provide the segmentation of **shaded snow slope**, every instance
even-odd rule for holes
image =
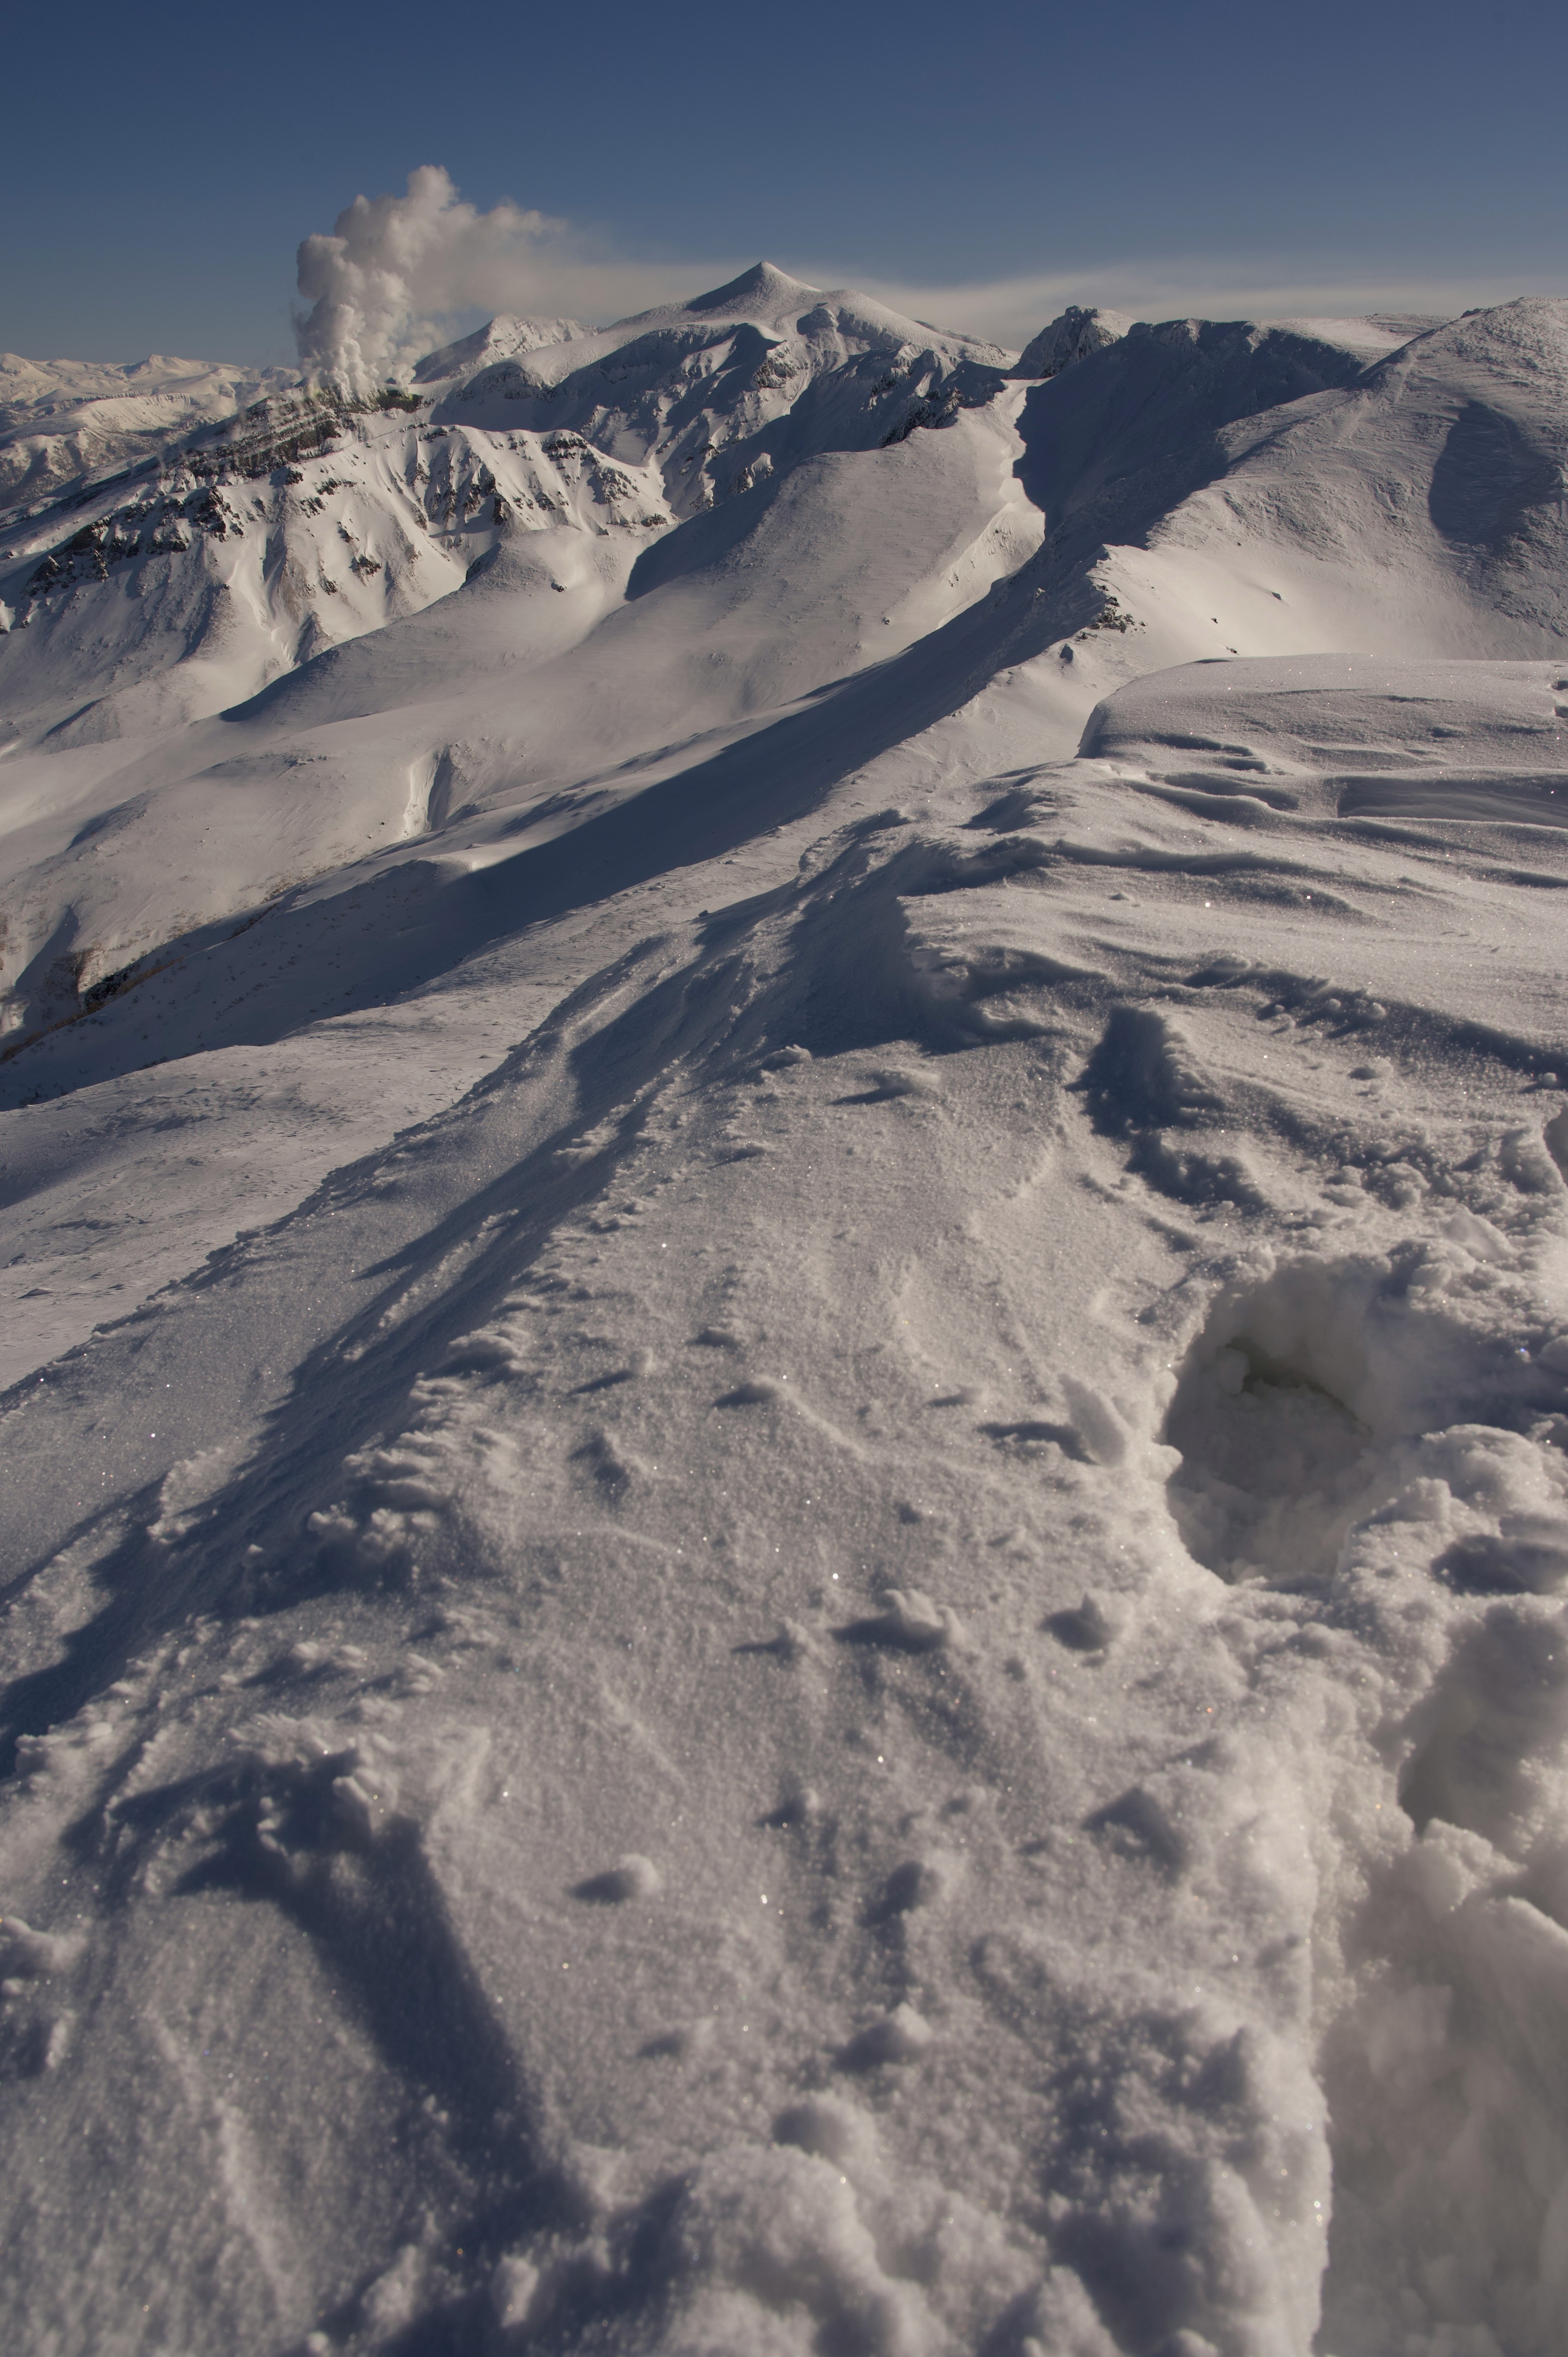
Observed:
[[[585,442],[571,515],[489,538],[459,587],[307,659],[221,715],[25,737],[0,761],[17,1009],[0,1076],[5,1585],[0,1592],[0,2098],[20,2168],[0,2187],[14,2330],[27,2354],[611,2352],[674,2357],[1565,2357],[1568,1661],[1568,679],[1555,498],[1563,306],[1513,305],[1378,347],[1357,323],[1145,329],[875,444],[829,440],[664,529],[616,530],[582,492],[594,463],[669,472],[657,443]],[[725,353],[820,298],[755,273],[709,301]],[[707,394],[682,361],[665,395],[617,394],[628,437]],[[576,386],[598,352],[577,337],[500,358]],[[386,413],[344,447],[421,448],[431,422]],[[542,468],[544,428],[521,418],[512,459]]]
[[[1013,373],[1025,378],[1047,378],[1119,340],[1134,324],[1130,316],[1110,309],[1070,306],[1031,340],[1020,355]]]
[[[236,916],[313,875],[438,829],[450,857],[489,857],[532,827],[558,833],[669,773],[692,768],[797,701],[909,645],[1019,565],[1038,543],[1039,517],[1015,493],[1015,391],[940,438],[923,435],[878,454],[822,457],[649,548],[636,527],[621,533],[573,521],[508,534],[456,596],[291,673],[252,703],[162,739],[91,744],[97,709],[8,758],[0,780],[10,814],[7,971],[14,1022],[26,1033],[79,1009],[83,994],[199,925]],[[567,479],[587,508],[599,479],[586,458]]]
[[[1090,570],[1116,601],[1120,627],[1146,626],[1158,663],[1193,656],[1350,648],[1468,655],[1550,656],[1568,630],[1563,482],[1568,457],[1568,305],[1531,298],[1437,327],[1369,366],[1359,346],[1307,339],[1301,331],[1182,324],[1140,329],[1032,393],[1020,424],[1028,449],[1022,479],[1047,513],[1057,576]]]

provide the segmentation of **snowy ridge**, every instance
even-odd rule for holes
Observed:
[[[156,356],[126,366],[64,361],[39,363],[0,352],[0,500],[6,507],[48,497],[66,484],[81,483],[200,425],[221,422],[259,401],[285,393],[298,382],[294,371],[276,368],[253,371]]]
[[[1568,2310],[1568,616],[1562,610],[1563,305],[1447,322],[1068,322],[1050,376],[760,270],[677,313],[531,343],[507,322],[443,356],[421,408],[334,412],[333,448],[179,489],[245,527],[91,564],[0,645],[9,1030],[1,1124],[10,1584],[4,1592],[0,2097],[27,2171],[2,2199],[28,2352],[534,2351],[872,2357],[1565,2357]],[[125,614],[179,565],[251,602],[242,654],[212,624],[93,670]],[[338,643],[278,637],[263,543],[305,568],[363,548]]]

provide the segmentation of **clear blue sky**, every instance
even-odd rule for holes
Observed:
[[[4,41],[0,346],[32,355],[131,359],[154,349],[254,361],[289,359],[294,249],[360,191],[400,190],[413,165],[442,164],[480,209],[503,197],[571,220],[607,255],[664,265],[693,291],[759,254],[807,276],[920,292],[1037,278],[1144,310],[1187,308],[1194,288],[1274,289],[1356,288],[1386,301],[1568,292],[1568,6],[1534,0],[1240,5],[1225,0],[986,5],[939,0],[740,5],[431,5],[113,8],[87,5],[12,13]]]

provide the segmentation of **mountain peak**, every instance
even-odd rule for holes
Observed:
[[[759,261],[747,271],[718,288],[693,298],[685,307],[698,313],[770,308],[820,295],[821,288],[795,279],[766,261]]]
[[[1061,370],[1121,339],[1133,323],[1129,316],[1112,309],[1070,305],[1033,339],[1020,357],[1012,373],[1022,378],[1045,378],[1059,373]]]

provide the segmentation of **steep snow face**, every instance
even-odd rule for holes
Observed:
[[[1274,515],[1273,533],[1348,571],[1358,565],[1371,572],[1379,598],[1464,604],[1520,654],[1562,640],[1568,605],[1568,304],[1523,299],[1434,329],[1383,361],[1348,396],[1275,436],[1268,420],[1259,434],[1241,427],[1228,437],[1230,505],[1244,530],[1265,504]],[[1453,650],[1478,652],[1472,625]]]
[[[1149,630],[1133,668],[1208,655],[1351,648],[1440,654],[1549,656],[1568,627],[1568,304],[1526,299],[1430,329],[1370,364],[1359,338],[1181,323],[1141,328],[1032,394],[1021,422],[1029,448],[1022,476],[1051,526],[1050,592],[1069,613],[1091,576],[1121,627]]]
[[[1353,386],[1366,371],[1368,354],[1363,345],[1287,327],[1174,319],[1158,325],[1137,322],[1114,341],[1084,355],[1032,394],[1024,419],[1029,450],[1024,476],[1031,495],[1047,511],[1058,554],[1076,554],[1098,540],[1126,540],[1152,529],[1191,490],[1224,468],[1225,453],[1217,437],[1240,422],[1274,416],[1314,396]]]

